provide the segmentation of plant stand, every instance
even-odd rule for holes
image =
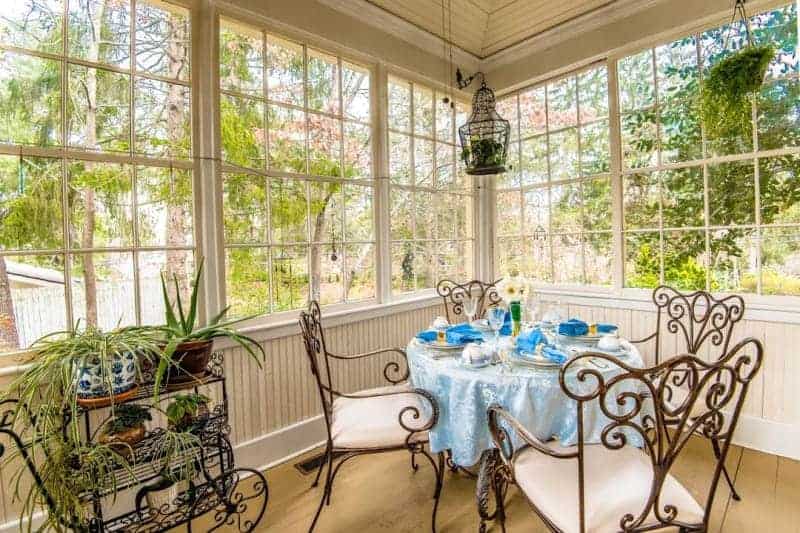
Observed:
[[[111,494],[97,493],[85,495],[86,504],[92,507],[94,516],[88,528],[60,521],[66,528],[93,533],[116,532],[162,532],[184,524],[191,533],[193,521],[204,515],[202,531],[252,532],[263,517],[269,496],[267,482],[263,474],[255,470],[235,467],[233,449],[229,440],[228,402],[222,352],[214,352],[205,374],[193,382],[165,385],[159,393],[159,403],[165,402],[176,393],[201,390],[218,402],[210,410],[208,421],[197,434],[202,444],[199,454],[199,475],[189,483],[188,490],[178,494],[171,504],[156,510],[147,506],[145,497],[151,484],[162,478],[156,463],[164,432],[163,427],[149,430],[144,439],[132,447],[131,470],[120,469],[115,473],[117,480],[117,496],[112,511]],[[38,443],[25,441],[24,436],[13,416],[17,400],[6,400],[0,404],[0,433],[8,436],[18,448],[22,460],[42,492],[51,513],[57,513],[53,500],[44,488],[31,451]],[[107,418],[100,408],[83,407],[79,412],[87,439],[92,439]],[[115,404],[135,402],[147,406],[155,391],[151,376],[146,376],[145,382],[140,384],[137,393],[122,400],[115,399]],[[0,443],[0,460],[6,449]],[[122,513],[118,507],[127,508]]]

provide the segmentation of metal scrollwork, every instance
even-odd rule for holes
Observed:
[[[496,285],[501,279],[488,283],[478,280],[474,280],[461,284],[451,280],[444,279],[439,282],[436,288],[437,292],[443,299],[448,320],[452,322],[455,317],[464,314],[464,306],[465,302],[468,298],[475,297],[477,301],[476,312],[476,317],[482,317],[486,308],[500,303],[501,299],[496,289]]]

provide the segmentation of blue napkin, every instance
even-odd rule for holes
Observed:
[[[518,352],[534,353],[539,344],[543,344],[542,351],[543,356],[558,364],[564,364],[568,359],[567,355],[553,346],[547,344],[547,339],[538,327],[526,333],[521,334],[517,339],[517,348]]]
[[[577,336],[586,335],[589,330],[587,323],[578,319],[574,318],[564,322],[560,323],[558,329],[559,334],[567,336]],[[612,333],[618,329],[617,325],[607,324],[597,324],[597,329],[598,333]]]
[[[510,312],[506,311],[503,325],[499,331],[500,335],[507,336],[511,335],[512,331],[511,316]]]
[[[542,350],[542,354],[549,359],[554,362],[560,365],[565,363],[568,359],[566,355],[562,352],[556,348],[548,345],[545,345]]]
[[[471,342],[480,342],[484,339],[482,333],[467,323],[463,323],[447,328],[446,333],[446,341],[450,344],[465,344]],[[437,338],[437,332],[434,330],[426,330],[417,334],[417,338],[426,342],[434,342]]]

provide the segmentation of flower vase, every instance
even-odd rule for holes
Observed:
[[[509,303],[509,309],[511,317],[512,327],[512,336],[516,338],[520,334],[521,330],[521,319],[522,309],[521,302],[517,301]]]

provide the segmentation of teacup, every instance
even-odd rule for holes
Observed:
[[[616,334],[606,334],[601,337],[598,342],[598,348],[602,350],[613,351],[618,351],[621,347],[621,342],[619,338]]]

